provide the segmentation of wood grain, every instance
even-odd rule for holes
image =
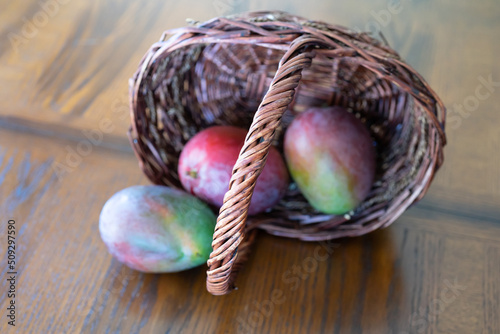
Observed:
[[[32,36],[23,35],[25,24],[44,11],[39,1],[12,2],[0,1],[0,99],[4,102],[0,111],[0,309],[6,310],[6,220],[15,218],[18,237],[17,327],[8,326],[3,310],[0,333],[400,333],[500,333],[500,129],[500,72],[497,61],[500,7],[495,0],[476,2],[462,0],[433,2],[401,0],[398,12],[384,17],[393,2],[358,0],[348,2],[235,0],[138,2],[116,0],[87,2],[61,1],[45,24],[38,25]],[[163,30],[185,25],[185,18],[204,20],[218,15],[258,9],[279,9],[303,16],[363,29],[381,30],[387,41],[427,79],[449,108],[445,162],[426,197],[390,227],[363,237],[321,244],[300,242],[260,234],[250,259],[237,281],[238,290],[228,296],[214,297],[205,292],[205,266],[177,274],[154,275],[137,273],[121,265],[108,254],[97,230],[99,212],[107,198],[124,187],[146,183],[124,136],[128,127],[127,82],[149,45],[157,40]],[[91,132],[99,139],[89,147],[84,144]],[[13,33],[25,38],[22,44],[12,45]],[[86,148],[88,153],[76,158],[69,153]],[[460,106],[475,101],[479,103],[461,111]],[[489,76],[496,85],[483,86]]]

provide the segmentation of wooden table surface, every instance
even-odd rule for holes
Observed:
[[[326,1],[277,0],[140,1],[1,0],[0,5],[0,246],[0,333],[396,333],[500,333],[500,70],[499,63],[500,5],[497,0],[389,1],[382,0]],[[359,30],[382,31],[389,44],[426,78],[448,107],[446,161],[425,198],[405,213],[390,227],[362,237],[336,241],[329,244],[307,243],[261,234],[250,259],[237,281],[238,291],[223,297],[213,297],[205,291],[205,266],[176,274],[142,274],[126,268],[108,254],[98,232],[98,216],[105,201],[116,191],[132,185],[149,183],[141,173],[125,136],[128,126],[127,83],[143,54],[165,29],[184,26],[186,18],[204,20],[221,15],[257,9],[279,9],[310,18],[342,24]],[[16,232],[15,327],[8,325],[7,308],[10,304],[7,243],[8,221],[14,219]],[[320,247],[332,253],[311,266],[309,260]]]

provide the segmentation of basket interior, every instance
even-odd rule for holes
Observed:
[[[352,224],[342,224],[341,229],[356,228],[378,210],[404,197],[403,193],[417,177],[417,173],[425,170],[430,160],[424,158],[429,139],[427,133],[429,125],[419,102],[394,82],[373,72],[362,58],[357,57],[348,50],[318,50],[311,66],[303,71],[301,81],[292,104],[283,116],[282,125],[275,136],[275,145],[280,148],[284,131],[295,115],[310,106],[324,106],[337,105],[345,107],[363,122],[369,130],[376,144],[378,157],[376,180],[369,196],[357,209],[342,217],[322,215],[311,207],[292,183],[286,196],[272,211],[265,214],[268,221],[288,227],[295,222],[304,225],[323,222],[325,230],[356,217]],[[245,44],[220,43],[205,45],[192,45],[178,49],[164,56],[160,55],[150,67],[146,78],[142,80],[140,91],[142,96],[139,107],[145,111],[142,121],[148,122],[148,140],[154,148],[149,155],[153,159],[162,159],[163,165],[150,161],[153,170],[147,175],[155,183],[181,188],[177,173],[178,158],[185,143],[200,130],[215,124],[249,127],[254,114],[268,89],[284,53],[283,49]],[[307,234],[302,229],[301,238],[307,238]],[[279,230],[273,229],[273,233],[280,234]]]

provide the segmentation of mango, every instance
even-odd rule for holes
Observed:
[[[211,244],[216,221],[216,217],[208,206],[198,199],[183,191],[159,185],[149,185],[147,186],[133,186],[122,190],[113,195],[105,204],[100,214],[99,227],[101,237],[111,254],[121,262],[135,270],[152,273],[175,272],[195,267],[206,262],[212,249]]]
[[[312,108],[298,115],[292,122],[285,133],[284,146],[285,159],[292,178],[312,207],[323,213],[330,214],[343,214],[356,208],[367,196],[373,183],[376,167],[376,155],[373,142],[367,129],[361,121],[341,107],[330,107],[328,108]]]
[[[184,188],[190,193],[219,208],[223,203],[224,194],[228,191],[233,168],[238,158],[240,151],[244,144],[247,130],[232,126],[213,126],[200,132],[188,141],[180,155],[178,169],[179,178]],[[285,162],[276,148],[271,146],[268,154],[266,163],[256,182],[248,211],[248,215],[254,215],[270,209],[280,201],[285,194],[289,183],[289,176]]]

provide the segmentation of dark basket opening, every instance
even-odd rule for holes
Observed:
[[[139,100],[143,104],[151,142],[165,166],[149,176],[153,182],[181,188],[177,174],[178,157],[185,143],[200,130],[213,125],[234,125],[248,129],[255,113],[275,74],[284,51],[248,44],[225,44],[195,45],[178,49],[164,57],[160,56],[152,64],[147,75],[142,81]],[[366,208],[379,209],[411,183],[421,164],[428,138],[425,119],[415,128],[415,118],[421,108],[412,96],[389,80],[378,76],[364,65],[365,61],[358,57],[340,55],[330,50],[316,50],[316,55],[310,67],[304,70],[292,104],[283,116],[282,123],[275,137],[275,144],[280,149],[284,131],[296,114],[310,107],[338,105],[347,108],[366,125],[377,144],[378,158],[377,176],[371,194],[354,212],[334,220],[333,224],[337,225],[361,214],[366,217],[374,211]],[[270,212],[264,214],[268,220],[274,218],[281,223],[299,221],[303,224],[332,220],[333,216],[324,215],[314,210],[307,202],[292,183],[289,190],[282,202]],[[342,228],[349,229],[349,224],[343,224]]]

